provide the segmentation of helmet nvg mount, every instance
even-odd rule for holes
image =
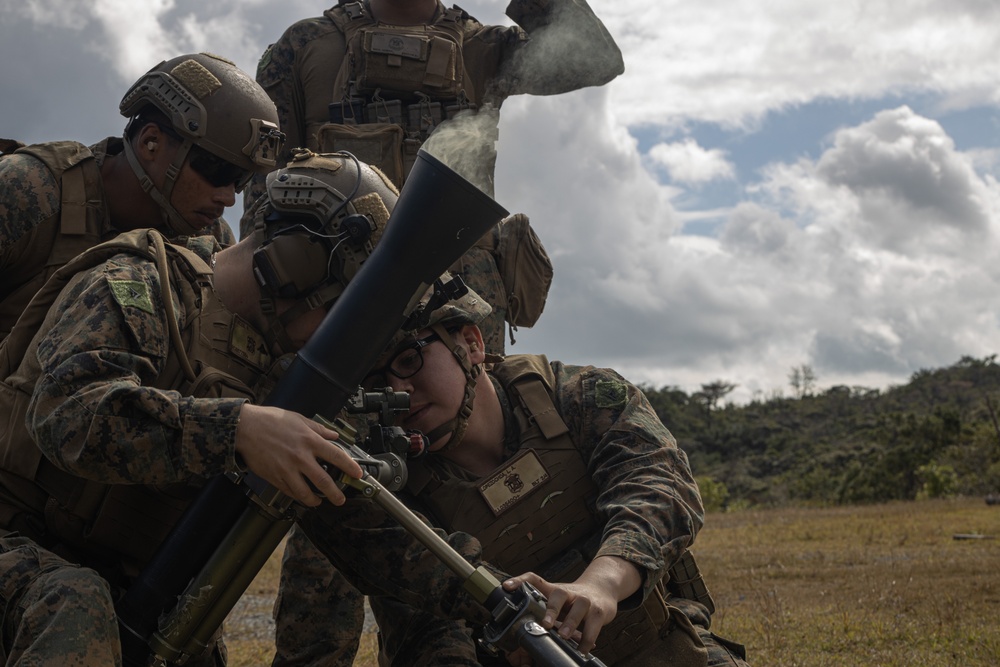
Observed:
[[[126,132],[125,153],[144,189],[163,209],[166,226],[176,233],[193,234],[201,230],[183,219],[170,203],[170,196],[185,159],[191,154],[191,166],[216,186],[233,184],[240,191],[255,173],[266,173],[274,168],[283,137],[278,128],[278,117],[273,103],[262,88],[248,75],[227,59],[206,53],[184,55],[159,63],[136,81],[123,98],[119,107],[121,114],[130,119]],[[177,137],[181,143],[162,188],[157,188],[138,162],[127,137],[133,123],[151,120],[143,114],[153,108],[168,120],[169,127],[161,128]]]
[[[320,154],[301,149],[294,154],[286,167],[267,174],[265,195],[259,198],[248,213],[253,216],[255,233],[262,232],[263,241],[253,254],[254,273],[261,290],[262,307],[270,325],[269,341],[278,343],[285,353],[292,349],[284,327],[295,318],[312,309],[329,306],[342,292],[374,249],[398,197],[398,191],[384,175],[347,152]],[[296,302],[279,315],[276,306],[277,298]]]

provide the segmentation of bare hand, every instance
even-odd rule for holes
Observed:
[[[248,468],[280,491],[306,506],[318,506],[323,500],[309,486],[306,480],[312,483],[319,492],[336,505],[344,504],[346,498],[332,477],[321,465],[322,461],[352,477],[361,478],[361,467],[343,450],[330,442],[338,437],[337,433],[297,413],[270,406],[259,406],[247,403],[242,408],[236,435],[236,450],[242,457]]]
[[[615,617],[617,610],[617,598],[596,584],[577,581],[573,583],[551,583],[534,573],[529,572],[505,581],[503,586],[508,591],[517,589],[523,582],[527,582],[539,590],[546,598],[546,612],[541,624],[546,629],[556,627],[559,635],[565,639],[573,639],[577,633],[579,649],[582,653],[588,653],[594,648],[598,634],[603,627]]]

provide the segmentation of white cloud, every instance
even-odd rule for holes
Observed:
[[[1000,4],[975,0],[955,1],[915,0],[903,3],[887,0],[847,3],[794,0],[775,0],[766,3],[725,0],[708,3],[692,3],[681,0],[595,0],[592,4],[616,36],[626,56],[626,73],[611,85],[624,122],[677,127],[691,120],[749,128],[767,113],[823,98],[878,98],[889,92],[933,92],[943,94],[942,106],[958,108],[996,102],[1000,85],[1000,69],[982,65],[993,61],[1000,46]]]
[[[951,364],[965,354],[990,355],[1000,342],[996,318],[988,315],[1000,286],[1000,271],[991,260],[997,253],[997,183],[973,169],[973,158],[957,150],[940,125],[904,107],[883,111],[864,123],[838,131],[818,159],[772,164],[748,190],[749,199],[728,213],[718,239],[685,235],[670,204],[672,194],[638,170],[630,141],[590,125],[566,125],[554,134],[548,123],[560,123],[556,101],[529,100],[518,113],[505,115],[505,132],[530,138],[521,145],[501,144],[502,196],[513,179],[523,206],[546,210],[532,218],[557,264],[555,283],[547,310],[535,331],[522,331],[516,351],[545,351],[553,356],[617,367],[633,379],[694,389],[717,377],[738,383],[737,399],[783,387],[790,367],[809,362],[817,372],[822,387],[837,384],[878,386],[901,381],[916,369]]]
[[[719,179],[733,179],[735,175],[735,167],[726,159],[726,152],[720,149],[704,149],[693,139],[686,139],[682,142],[660,143],[649,149],[649,158],[655,165],[665,168],[673,181],[692,185],[698,185]]]
[[[979,177],[972,158],[957,151],[952,141],[937,122],[917,115],[906,106],[878,113],[871,121],[837,132],[830,147],[817,162],[802,161],[793,165],[776,164],[767,169],[765,180],[750,189],[766,194],[771,204],[794,209],[801,221],[819,220],[825,228],[857,234],[857,240],[886,251],[913,255],[946,253],[955,256],[980,256],[992,238],[998,192],[994,180]]]

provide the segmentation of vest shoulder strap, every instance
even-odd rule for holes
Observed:
[[[556,408],[553,397],[556,377],[545,355],[513,355],[494,368],[493,374],[509,394],[517,397],[530,422],[537,426],[546,440],[551,440],[568,433],[569,429]]]
[[[59,141],[27,146],[17,151],[34,157],[46,165],[60,185],[61,193],[59,232],[56,236],[47,261],[47,266],[61,266],[100,241],[102,233],[102,221],[105,213],[102,202],[100,169],[93,153],[89,147],[74,141]]]
[[[371,25],[375,23],[366,10],[362,2],[354,2],[336,6],[324,12],[324,15],[330,19],[341,32],[348,36],[349,31],[352,33],[357,29],[366,25]]]
[[[17,150],[17,152],[31,155],[46,164],[57,178],[61,176],[63,172],[82,161],[94,157],[90,148],[83,144],[75,141],[56,141],[25,146]]]

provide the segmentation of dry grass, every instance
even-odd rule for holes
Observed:
[[[981,500],[915,502],[861,507],[751,511],[712,516],[697,545],[698,559],[721,607],[715,618],[714,631],[747,644],[755,667],[827,666],[1000,666],[1000,540],[954,540],[954,533],[969,533],[1000,536],[1000,508],[989,507]]]
[[[821,509],[756,510],[710,515],[694,549],[719,607],[712,627],[718,634],[746,644],[753,667],[924,667],[995,667],[1000,664],[1000,511],[977,499]],[[269,620],[278,560],[276,555],[257,579],[228,622],[231,665],[241,667],[268,665],[273,654]],[[355,667],[375,667],[374,636],[365,636]],[[997,539],[953,540],[955,533],[991,535]]]

